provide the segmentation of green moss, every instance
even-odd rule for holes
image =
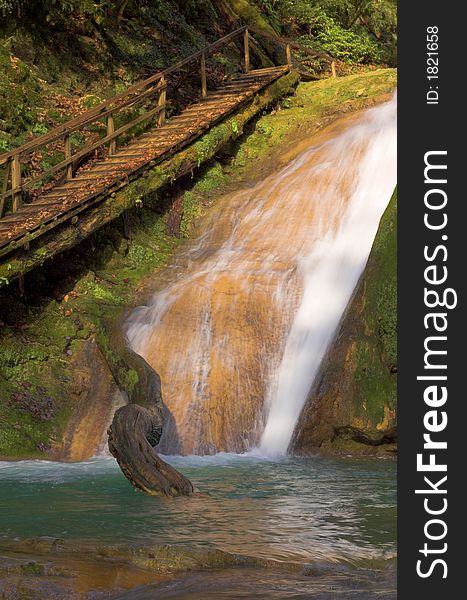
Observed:
[[[393,412],[396,407],[396,379],[395,374],[397,362],[397,298],[396,294],[397,276],[396,260],[397,228],[397,197],[395,192],[381,220],[381,221],[364,276],[362,291],[363,308],[360,314],[363,336],[357,340],[355,380],[357,389],[355,403],[356,415],[370,419],[373,427],[384,420],[386,406]]]
[[[69,418],[70,408],[64,398],[69,381],[60,363],[50,364],[38,364],[34,358],[29,361],[17,364],[14,371],[15,375],[8,380],[0,378],[0,456],[4,458],[40,458],[46,456],[50,446],[55,440],[59,440]]]
[[[23,575],[32,576],[30,575],[37,576],[41,576],[45,574],[45,566],[33,561],[31,561],[26,564],[21,565],[21,570]]]
[[[197,193],[209,193],[220,189],[228,180],[227,176],[225,175],[221,165],[217,162],[213,162],[195,184],[192,190]]]
[[[254,26],[265,31],[265,32],[275,34],[275,31],[257,8],[247,0],[228,0],[228,3],[232,8],[238,17],[242,19],[244,23]]]
[[[200,208],[196,194],[190,191],[184,193],[183,200],[183,214],[181,223],[180,228],[180,232],[183,237],[189,237],[192,225],[195,219],[199,216],[200,212]]]
[[[395,193],[383,217],[373,248],[373,258],[369,266],[369,273],[374,275],[368,278],[366,286],[366,295],[369,306],[374,307],[372,312],[368,316],[368,326],[377,331],[382,344],[385,362],[390,369],[396,365],[397,361],[397,285],[396,272],[397,242],[397,198]]]
[[[396,404],[396,391],[394,378],[382,362],[379,344],[361,340],[357,342],[356,355],[357,367],[355,371],[356,394],[355,399],[355,415],[369,421],[370,429],[375,427],[384,420],[385,406],[394,411]]]

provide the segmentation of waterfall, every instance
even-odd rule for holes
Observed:
[[[363,154],[355,165],[355,186],[346,210],[336,231],[329,231],[313,245],[309,254],[300,261],[299,268],[303,283],[303,295],[289,334],[280,367],[270,384],[266,423],[259,450],[266,455],[282,455],[286,453],[297,421],[325,353],[334,337],[337,327],[366,264],[380,219],[396,184],[396,96],[391,102],[368,112],[365,119],[334,142],[332,150],[336,161],[345,153],[352,155],[352,150],[358,148],[360,138],[370,140]],[[337,181],[326,190],[327,201],[332,202],[334,194],[338,193]]]
[[[285,454],[297,420],[322,359],[366,263],[381,216],[396,184],[396,100],[342,120],[311,141],[309,146],[297,159],[252,188],[227,196],[219,202],[200,236],[155,282],[158,289],[149,304],[134,310],[125,328],[130,345],[150,363],[161,376],[163,397],[169,412],[159,450],[169,453],[208,454],[225,451],[244,452],[258,446],[263,454]]]

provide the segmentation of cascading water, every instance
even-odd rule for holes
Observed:
[[[261,440],[260,451],[268,455],[282,455],[286,453],[297,421],[322,360],[366,264],[381,216],[396,185],[396,96],[392,102],[368,112],[364,121],[352,128],[332,144],[333,159],[338,163],[341,153],[350,155],[360,147],[362,139],[366,140],[367,146],[358,163],[354,165],[354,189],[336,232],[329,230],[311,249],[311,253],[300,261],[299,268],[303,283],[302,299],[291,328],[280,367],[270,386],[267,421]],[[332,203],[335,189],[331,184],[326,191],[326,198]]]
[[[396,183],[396,99],[336,126],[286,167],[253,188],[224,198],[198,240],[167,273],[163,292],[156,293],[150,305],[135,310],[126,325],[129,344],[159,372],[162,381],[164,401],[170,412],[159,449],[166,453],[207,454],[223,451],[244,452],[258,445],[262,454],[285,454],[297,420],[320,363],[365,266],[378,223]]]

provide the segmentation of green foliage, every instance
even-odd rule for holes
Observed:
[[[174,0],[180,11],[187,16],[191,16],[194,14],[199,14],[203,10],[208,9],[210,4],[209,0]]]
[[[41,91],[42,86],[33,69],[11,54],[8,41],[0,45],[0,149],[6,149],[11,146],[15,137],[38,124],[37,116],[42,103]]]
[[[395,0],[253,0],[260,10],[266,14],[271,22],[280,24],[284,34],[299,36],[301,42],[311,49],[327,52],[336,58],[351,63],[385,62],[394,65],[397,24],[397,5]]]
[[[90,109],[98,105],[103,102],[103,99],[98,96],[94,94],[88,94],[84,96],[79,100],[79,103],[82,107],[86,109]]]
[[[0,14],[4,16],[8,15],[10,13],[14,10],[15,5],[15,1],[13,0],[0,0]]]
[[[302,37],[301,40],[309,47],[319,50],[323,50],[338,59],[351,63],[361,63],[380,62],[383,56],[382,51],[377,42],[364,30],[358,33],[355,31],[344,28],[331,18],[324,11],[320,10],[314,14],[313,18],[309,24],[311,30],[311,34]]]
[[[48,131],[47,126],[43,123],[38,122],[33,126],[32,131],[33,134],[40,135],[45,133]]]
[[[105,0],[0,0],[0,12],[4,17],[9,15],[21,21],[37,18],[36,21],[45,20],[49,21],[55,18],[64,18],[71,15],[77,15],[95,18],[109,10],[122,4],[122,0],[107,1]]]

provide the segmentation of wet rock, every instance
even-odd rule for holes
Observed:
[[[395,452],[397,418],[396,409],[396,222],[397,199],[394,194],[380,224],[367,265],[354,297],[343,318],[334,342],[323,363],[320,374],[303,410],[294,433],[292,448],[295,453],[309,453],[319,449],[326,452],[359,453],[366,454]]]
[[[70,388],[72,412],[60,443],[56,445],[51,453],[54,459],[76,461],[85,460],[93,456],[101,449],[106,432],[115,410],[127,401],[119,389],[102,354],[94,341],[85,340],[80,343],[79,349],[73,361],[73,379]]]

